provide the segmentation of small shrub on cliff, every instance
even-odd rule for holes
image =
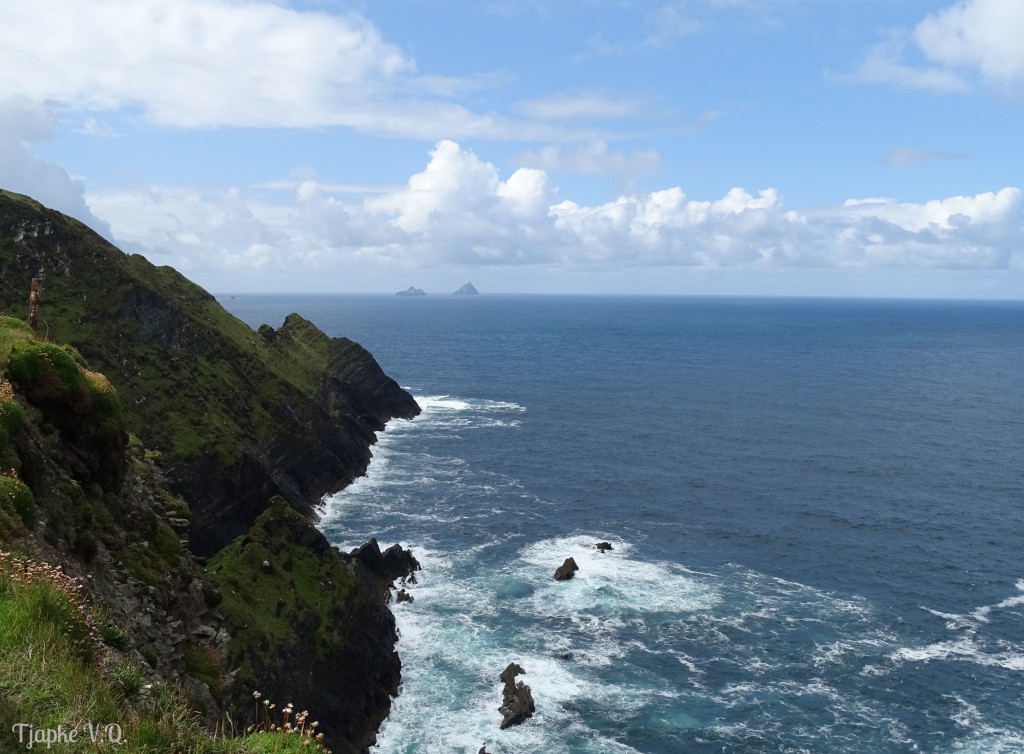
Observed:
[[[4,431],[10,437],[16,434],[24,424],[24,412],[20,405],[16,402],[11,384],[0,376],[0,430]]]
[[[219,703],[223,697],[224,689],[224,681],[222,673],[221,660],[219,653],[212,647],[200,645],[192,645],[185,650],[183,657],[186,671],[202,682],[206,684],[211,694]]]
[[[35,511],[36,507],[35,498],[31,490],[17,477],[0,472],[0,505],[17,513],[26,527],[31,528],[35,526]]]
[[[98,629],[100,638],[108,646],[122,651],[127,649],[130,643],[128,635],[122,630],[116,626],[111,624],[101,624]]]
[[[19,385],[32,403],[63,408],[74,414],[87,417],[98,436],[109,437],[125,432],[126,420],[123,408],[113,387],[103,375],[85,369],[77,352],[51,343],[26,342],[16,344],[11,352],[8,370],[14,382]]]
[[[20,467],[20,460],[11,444],[11,438],[19,432],[24,422],[24,413],[22,407],[16,402],[11,384],[0,376],[0,470],[8,469],[16,469]]]

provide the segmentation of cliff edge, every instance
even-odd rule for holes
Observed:
[[[42,286],[39,331],[50,339],[71,344],[115,385],[125,405],[128,428],[147,445],[164,453],[170,486],[187,500],[193,513],[192,550],[207,557],[249,529],[272,496],[279,495],[300,513],[312,516],[321,498],[365,472],[376,433],[392,418],[412,418],[420,412],[413,398],[384,373],[370,353],[349,339],[329,337],[294,313],[277,330],[265,325],[256,332],[222,308],[215,298],[169,267],[156,267],[139,255],[127,255],[82,224],[21,195],[0,191],[0,312],[17,315],[26,312],[30,279],[39,278]]]
[[[279,327],[253,330],[221,308],[214,298],[173,270],[121,252],[83,225],[22,196],[0,190],[0,551],[15,549],[34,562],[81,577],[98,615],[108,622],[112,645],[134,677],[151,677],[210,720],[230,718],[245,726],[254,689],[317,712],[336,752],[366,752],[398,689],[400,661],[393,647],[397,636],[388,604],[390,582],[416,567],[411,553],[396,547],[381,555],[375,541],[349,555],[334,549],[313,524],[320,497],[364,473],[376,435],[392,417],[413,418],[420,409],[361,346],[345,338],[330,338],[295,313]],[[41,308],[35,333],[22,321],[32,277],[42,281]],[[32,685],[25,681],[25,708],[31,711]]]

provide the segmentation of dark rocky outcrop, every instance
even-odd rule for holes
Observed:
[[[597,550],[602,553],[604,553],[607,551],[613,550],[613,546],[608,542],[600,542],[595,545]]]
[[[404,549],[399,544],[393,545],[382,552],[375,538],[346,555],[340,555],[343,559],[360,563],[384,584],[389,585],[397,580],[404,580],[412,576],[416,570],[420,570],[420,565],[410,550]]]
[[[394,618],[379,595],[387,592],[392,580],[418,564],[410,552],[396,546],[382,553],[374,540],[348,556],[341,553],[310,522],[277,497],[248,532],[210,560],[208,573],[224,596],[221,608],[229,636],[227,664],[235,678],[225,693],[235,710],[247,710],[247,698],[255,688],[269,698],[292,700],[297,708],[315,709],[334,751],[361,752],[374,743],[376,729],[390,711],[390,698],[398,692],[401,664],[393,645],[397,638]]]
[[[520,724],[535,713],[535,705],[530,688],[521,681],[516,683],[515,677],[526,672],[521,666],[514,662],[509,664],[499,677],[503,684],[502,697],[503,701],[502,705],[498,710],[503,717],[499,728],[503,730],[511,726]]]
[[[568,580],[574,577],[575,572],[579,570],[578,566],[573,558],[571,556],[565,560],[561,566],[556,569],[553,578],[556,580],[561,581]]]

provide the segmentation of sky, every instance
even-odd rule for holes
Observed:
[[[346,2],[331,0],[0,0],[0,187],[26,194],[86,222],[126,251],[171,266],[214,293],[295,292],[338,293],[393,292],[414,286],[448,294],[469,280],[483,293],[599,293],[1024,298],[1024,0],[519,0]]]

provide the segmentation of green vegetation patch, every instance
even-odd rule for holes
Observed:
[[[0,552],[0,700],[0,752],[26,749],[27,739],[20,743],[17,736],[46,735],[46,731],[77,731],[77,741],[51,747],[67,754],[162,754],[169,751],[196,754],[290,754],[325,750],[317,744],[313,731],[297,735],[293,733],[208,731],[199,713],[188,703],[186,695],[175,686],[149,683],[143,669],[126,660],[98,663],[93,658],[97,645],[80,604],[81,598],[73,581],[46,564],[21,560]],[[89,726],[101,729],[95,743],[91,739]],[[33,744],[33,749],[46,750],[45,742]]]
[[[348,644],[346,615],[350,614],[353,601],[362,598],[351,569],[324,540],[321,549],[309,543],[323,537],[305,517],[295,511],[280,497],[275,497],[247,534],[237,539],[211,559],[206,573],[223,597],[219,608],[226,618],[226,627],[232,638],[229,661],[232,668],[241,668],[238,682],[255,687],[259,685],[259,669],[273,668],[278,662],[277,655],[282,647],[298,641],[314,643],[317,656],[323,658],[341,650]]]
[[[87,416],[94,431],[99,437],[114,437],[124,432],[126,425],[125,413],[113,387],[103,375],[88,370],[80,355],[72,348],[44,342],[24,341],[15,344],[9,355],[8,370],[12,380],[34,404],[63,408],[77,415]]]
[[[19,478],[0,473],[0,506],[17,514],[25,527],[32,528],[35,524],[36,501],[32,492]]]

